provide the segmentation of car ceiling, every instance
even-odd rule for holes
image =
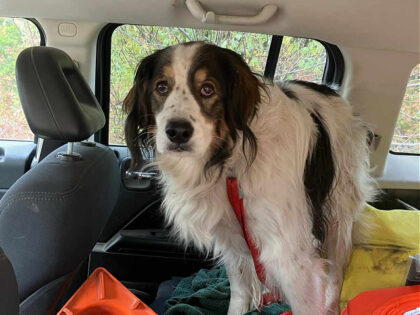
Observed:
[[[279,11],[272,19],[263,25],[253,26],[229,27],[229,29],[316,38],[340,45],[419,53],[419,27],[418,23],[419,7],[419,0],[405,0],[401,1],[389,0],[326,0],[308,1],[286,0],[243,0],[239,1],[213,0],[200,0],[204,7],[217,13],[237,15],[254,15],[266,4],[273,3],[278,5]],[[41,0],[30,2],[26,0],[15,0],[11,1],[2,1],[0,5],[0,14],[4,16],[23,16],[39,18],[64,19],[72,20],[157,25],[200,27],[222,29],[227,28],[219,25],[206,25],[194,19],[186,8],[183,0],[71,0]]]

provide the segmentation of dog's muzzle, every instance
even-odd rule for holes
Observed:
[[[171,143],[169,145],[169,149],[175,151],[189,151],[189,145],[186,145],[193,135],[194,129],[190,122],[186,120],[172,120],[167,123],[165,128],[165,132],[167,136]]]

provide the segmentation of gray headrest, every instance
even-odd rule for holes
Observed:
[[[74,142],[84,140],[103,127],[105,123],[105,116],[95,97],[73,61],[66,53],[58,49],[49,47],[31,47],[22,51],[18,57],[16,64],[16,79],[20,98],[27,121],[33,133],[42,138]]]

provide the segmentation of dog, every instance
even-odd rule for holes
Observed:
[[[163,194],[163,209],[167,222],[176,236],[186,244],[192,243],[199,249],[215,256],[225,265],[230,283],[231,296],[228,315],[242,314],[259,307],[265,291],[284,296],[295,314],[338,314],[338,302],[345,268],[352,248],[352,226],[374,193],[369,175],[369,154],[366,125],[352,113],[352,107],[334,90],[326,86],[300,81],[273,83],[255,75],[237,53],[205,42],[190,42],[162,49],[143,59],[138,67],[133,86],[123,102],[123,108],[127,114],[125,136],[132,158],[131,168],[138,168],[143,164],[141,152],[143,146],[153,146],[156,152],[155,164],[159,168]],[[259,252],[258,261],[263,266],[266,277],[264,284],[259,278],[243,233],[228,198],[226,186],[226,178],[235,178],[242,192],[248,231]]]

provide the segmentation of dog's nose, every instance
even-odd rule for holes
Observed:
[[[179,144],[182,144],[188,142],[191,137],[192,137],[194,129],[190,122],[189,122],[185,120],[172,120],[167,123],[165,130],[166,133],[171,142]]]

